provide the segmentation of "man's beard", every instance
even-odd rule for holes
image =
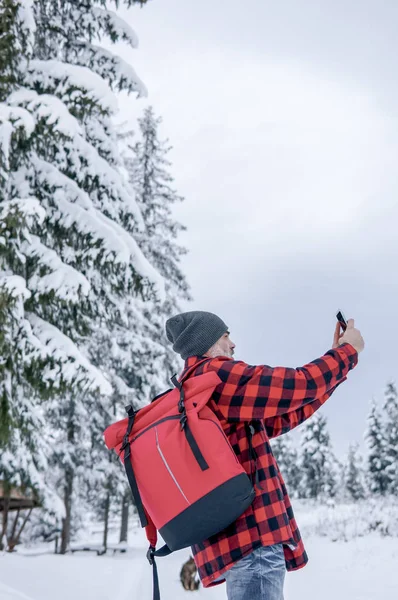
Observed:
[[[214,358],[221,356],[226,356],[230,358],[233,358],[233,354],[234,354],[233,350],[226,350],[221,347],[221,344],[217,343],[209,350],[207,354],[209,357]]]

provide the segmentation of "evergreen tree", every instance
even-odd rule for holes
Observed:
[[[159,127],[162,122],[162,118],[156,118],[152,107],[147,107],[139,121],[139,129],[140,139],[125,152],[125,163],[146,227],[146,236],[137,231],[136,236],[141,249],[166,281],[166,300],[155,308],[148,303],[145,315],[156,331],[156,338],[163,348],[163,379],[166,385],[171,374],[180,369],[180,365],[165,335],[164,325],[167,318],[181,311],[180,302],[191,300],[189,287],[180,265],[181,258],[187,251],[177,241],[178,235],[186,229],[183,225],[177,222],[173,216],[173,205],[184,200],[173,188],[173,178],[169,172],[171,164],[167,157],[171,149],[168,140],[162,141],[159,137]]]
[[[130,66],[119,57],[95,43],[106,37],[114,42],[122,40],[135,47],[137,42],[135,32],[101,0],[76,0],[65,3],[49,0],[8,0],[2,3],[2,26],[6,31],[0,42],[0,46],[8,49],[1,56],[4,77],[0,87],[1,98],[0,173],[1,183],[0,246],[1,268],[0,321],[3,325],[1,339],[1,409],[3,420],[1,467],[4,479],[36,488],[48,504],[49,497],[47,482],[60,472],[61,492],[67,514],[73,487],[67,475],[80,469],[87,447],[87,433],[82,426],[90,395],[112,394],[112,385],[89,360],[87,338],[99,327],[111,331],[114,324],[123,320],[124,298],[138,295],[149,298],[162,289],[162,279],[140,250],[133,232],[146,229],[132,189],[125,178],[113,123],[117,107],[114,91],[145,93],[145,88]],[[59,411],[52,403],[42,404],[44,399],[60,394]],[[58,440],[57,452],[53,452],[53,436]],[[52,471],[46,470],[50,455]]]
[[[365,490],[363,480],[363,470],[361,466],[361,459],[358,453],[358,445],[350,444],[349,448],[347,464],[345,471],[345,487],[348,493],[350,499],[357,500],[365,498]]]
[[[398,395],[395,383],[391,381],[387,385],[384,402],[385,424],[385,436],[386,446],[385,450],[386,462],[386,474],[388,478],[388,491],[394,495],[398,495]]]
[[[292,497],[298,497],[301,477],[301,474],[299,466],[299,457],[297,449],[293,444],[291,438],[287,435],[281,435],[271,440],[272,449],[285,483]]]
[[[384,496],[388,491],[390,479],[387,473],[387,469],[388,465],[386,447],[385,428],[381,418],[380,411],[374,398],[371,404],[371,408],[367,423],[367,428],[365,432],[365,439],[368,447],[367,464],[367,469],[366,476],[368,489],[373,494]]]
[[[337,490],[336,476],[338,463],[333,451],[329,434],[327,430],[327,421],[325,417],[317,412],[309,419],[305,423],[303,428],[301,448],[300,465],[301,482],[300,485],[300,496],[304,498],[325,499],[333,498],[336,494]]]

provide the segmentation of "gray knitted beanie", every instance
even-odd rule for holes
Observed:
[[[210,312],[198,311],[192,311],[179,314],[167,320],[166,325],[166,332],[168,340],[173,344],[173,350],[181,355],[184,360],[190,356],[201,356],[209,350],[228,329],[227,325],[216,315]]]

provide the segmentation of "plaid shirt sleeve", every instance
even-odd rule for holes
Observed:
[[[300,368],[272,367],[266,365],[252,366],[240,361],[229,360],[222,357],[212,360],[209,367],[215,369],[221,380],[213,395],[213,399],[223,417],[232,422],[271,419],[299,411],[316,400],[323,403],[331,394],[334,388],[345,379],[350,369],[354,368],[358,361],[358,354],[351,344],[345,343],[334,349],[329,350],[325,355]],[[298,424],[300,418],[304,419],[311,410],[310,405],[306,411],[291,415],[285,423]],[[281,430],[284,421],[275,421],[275,430]],[[316,409],[314,404],[312,410]]]
[[[291,431],[310,417],[324,404],[341,383],[347,379],[345,376],[335,387],[330,390],[319,399],[316,399],[310,403],[296,410],[277,417],[267,418],[264,421],[265,430],[269,439],[274,438]]]

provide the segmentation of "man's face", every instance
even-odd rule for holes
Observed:
[[[218,356],[226,356],[232,358],[234,354],[235,345],[230,338],[230,334],[228,330],[209,350],[205,355],[209,357],[214,358]]]

